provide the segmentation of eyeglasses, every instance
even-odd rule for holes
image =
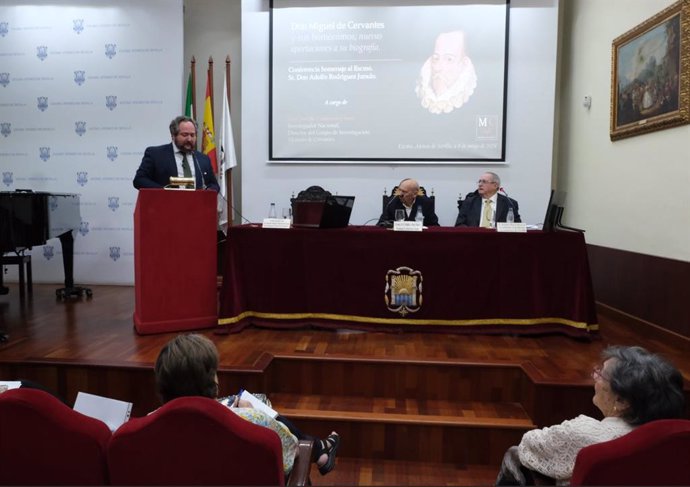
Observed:
[[[494,181],[481,179],[476,182],[479,184],[496,184],[496,181]]]
[[[592,378],[595,380],[608,380],[608,378],[603,374],[603,370],[602,366],[597,366],[593,368],[592,374]]]

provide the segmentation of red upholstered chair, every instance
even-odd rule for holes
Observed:
[[[0,394],[0,485],[103,485],[107,483],[106,449],[111,433],[105,423],[86,416],[71,409],[55,397],[41,390],[20,388]]]
[[[242,419],[214,400],[201,397],[182,397],[169,402],[148,416],[131,420],[119,428],[113,435],[108,447],[107,455],[111,484],[116,485],[241,485],[284,486],[281,443],[275,432]]]
[[[667,486],[690,485],[690,420],[658,420],[640,426],[628,434],[614,440],[593,445],[582,449],[577,456],[570,485],[603,486],[645,486],[662,485]]]

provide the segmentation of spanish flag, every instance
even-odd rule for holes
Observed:
[[[215,134],[214,130],[211,88],[211,73],[208,73],[206,90],[204,114],[203,124],[202,133],[203,131],[202,142],[202,152],[210,158],[214,173],[218,174],[218,166],[215,141]]]

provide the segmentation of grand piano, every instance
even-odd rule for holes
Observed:
[[[18,190],[10,192],[0,192],[0,255],[6,263],[24,256],[24,252],[32,247],[42,245],[52,238],[59,238],[61,243],[65,278],[65,287],[56,291],[57,296],[61,298],[72,296],[91,295],[91,290],[87,288],[75,287],[73,277],[74,231],[78,229],[81,221],[80,210],[80,198],[79,194],[36,192],[28,190]],[[0,268],[0,294],[7,294],[9,289],[3,286],[3,273]]]

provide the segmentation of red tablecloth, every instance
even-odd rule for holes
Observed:
[[[228,233],[219,323],[232,331],[238,331],[251,324],[274,327],[317,326],[389,331],[410,330],[507,333],[539,333],[556,331],[578,336],[587,336],[598,329],[593,293],[584,236],[573,232],[498,233],[489,229],[433,228],[420,232],[397,232],[375,227],[351,227],[343,229],[263,229],[255,225],[233,226]],[[400,273],[414,276],[394,279]],[[391,294],[397,288],[398,302]],[[402,291],[402,283],[413,284]]]

